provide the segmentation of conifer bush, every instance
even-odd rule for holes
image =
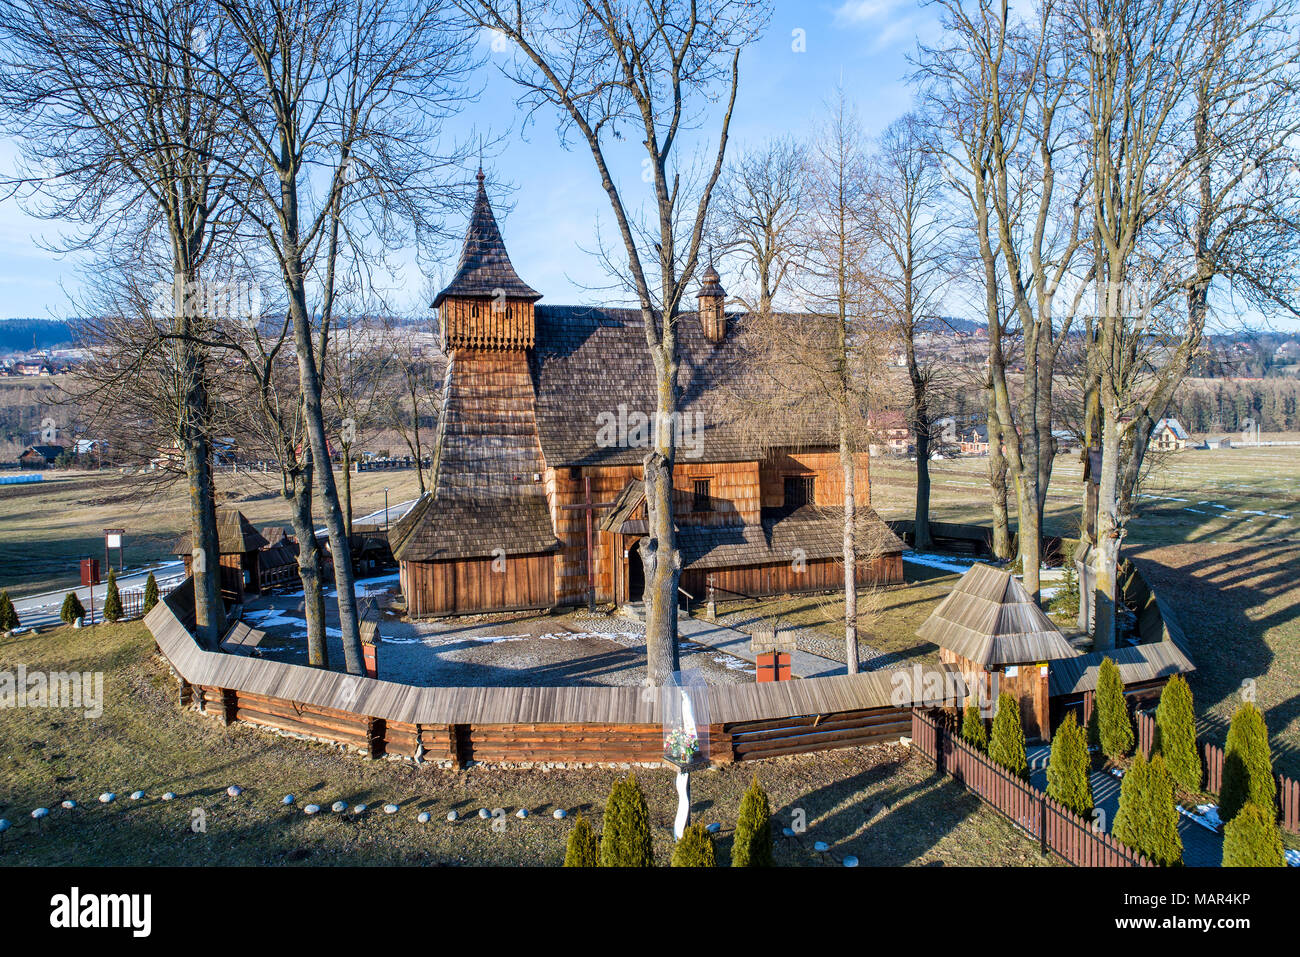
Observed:
[[[1156,753],[1149,761],[1139,752],[1134,758],[1123,778],[1118,809],[1114,822],[1113,834],[1116,838],[1154,863],[1166,866],[1182,864],[1182,842],[1177,828],[1179,815],[1175,804],[1173,779],[1162,757]]]
[[[773,867],[770,805],[767,795],[755,775],[741,802],[733,844],[731,863],[733,867]]]
[[[596,835],[586,818],[579,814],[568,838],[564,862],[564,867],[595,867],[600,864],[599,843]]]
[[[1252,802],[1247,802],[1224,828],[1224,835],[1222,867],[1285,867],[1286,863],[1280,829],[1272,812]]]
[[[989,758],[1016,776],[1026,778],[1028,771],[1024,734],[1017,699],[1004,692],[999,694],[988,751]]]
[[[650,832],[648,808],[642,791],[634,774],[616,782],[607,801],[600,844],[600,865],[606,867],[647,867],[653,865],[653,850]]]
[[[671,860],[671,867],[716,867],[716,861],[713,841],[704,823],[688,825],[684,830],[682,838],[675,846]]]
[[[1129,754],[1133,749],[1135,740],[1132,719],[1128,711],[1122,679],[1117,664],[1106,656],[1100,665],[1095,698],[1095,708],[1098,718],[1099,742],[1103,753],[1114,761]]]
[[[146,584],[143,601],[143,612],[146,614],[152,610],[160,601],[159,588],[153,573],[149,572]]]
[[[60,611],[60,618],[66,624],[73,624],[77,619],[85,617],[85,609],[75,591],[70,591],[66,595]]]
[[[1089,777],[1090,764],[1085,731],[1078,723],[1073,711],[1068,713],[1053,736],[1047,775],[1047,794],[1079,815],[1086,817],[1093,811],[1093,799]]]
[[[105,600],[103,610],[103,619],[109,622],[118,622],[124,617],[124,613],[120,595],[116,580],[116,573],[110,569],[107,582]]]
[[[1276,811],[1276,789],[1269,747],[1267,730],[1262,712],[1251,702],[1244,702],[1237,710],[1232,719],[1226,741],[1222,783],[1219,805],[1219,817],[1226,822],[1231,821],[1249,801],[1268,811]]]
[[[1157,745],[1176,783],[1188,791],[1198,791],[1201,782],[1202,766],[1196,739],[1193,698],[1189,685],[1182,675],[1175,675],[1164,685],[1156,711],[1157,733]]]
[[[1087,745],[1090,750],[1095,749],[1100,750],[1100,732],[1098,711],[1095,706],[1095,695],[1094,697],[1094,705],[1088,718],[1086,724]]]
[[[9,594],[6,590],[0,592],[0,632],[11,631],[21,626],[20,620]]]
[[[960,734],[961,739],[971,747],[981,752],[988,751],[988,736],[983,719],[977,706],[973,703],[968,703],[964,710]]]

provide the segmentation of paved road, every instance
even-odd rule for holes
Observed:
[[[25,597],[13,601],[23,627],[34,627],[60,623],[59,614],[67,592],[74,589],[63,589]],[[167,586],[181,583],[184,578],[184,563],[180,559],[156,564],[136,569],[119,576],[117,581],[120,591],[143,591],[149,574],[153,572],[161,589],[166,590]],[[94,587],[94,604],[97,621],[106,595],[106,583]],[[91,604],[89,587],[79,587],[75,590],[84,607],[89,611]]]

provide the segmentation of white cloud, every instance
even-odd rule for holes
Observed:
[[[890,18],[902,7],[912,7],[916,0],[845,0],[834,12],[834,19],[837,24],[862,24]]]

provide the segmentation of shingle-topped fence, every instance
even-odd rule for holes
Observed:
[[[422,687],[203,649],[193,639],[192,587],[188,581],[151,610],[145,621],[180,683],[180,702],[228,723],[239,721],[352,747],[371,755],[419,756],[429,761],[535,763],[628,763],[661,761],[663,714],[659,689],[617,686],[555,687]],[[895,672],[883,671],[784,682],[711,686],[707,690],[711,759],[719,763],[898,741],[911,730],[911,683],[896,680]]]

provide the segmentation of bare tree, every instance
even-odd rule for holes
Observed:
[[[872,232],[880,254],[875,279],[884,318],[902,346],[910,388],[909,425],[915,437],[917,482],[914,516],[914,543],[919,550],[932,547],[929,515],[931,438],[940,411],[936,406],[939,371],[917,354],[917,332],[937,329],[942,321],[937,311],[949,280],[948,221],[944,211],[945,191],[940,161],[932,146],[933,132],[927,120],[911,112],[890,125],[881,136],[874,165]]]
[[[426,452],[432,452],[432,440],[425,420],[436,420],[441,407],[446,363],[444,358],[430,347],[433,337],[431,328],[420,330],[430,334],[422,337],[411,334],[411,327],[407,326],[402,330],[385,336],[390,360],[385,369],[385,380],[377,397],[378,411],[384,424],[402,439],[414,461],[420,496],[426,493],[426,474],[424,464]],[[393,328],[390,319],[386,328]]]
[[[1013,336],[1022,340],[1024,371],[1018,403],[1007,380],[1007,346],[1002,323],[990,323],[989,377],[1000,442],[1017,494],[1020,557],[1026,589],[1037,601],[1043,513],[1054,458],[1052,381],[1057,355],[1080,304],[1085,282],[1058,293],[1080,258],[1088,234],[1083,197],[1088,180],[1081,160],[1081,145],[1069,121],[1081,55],[1054,0],[1041,0],[1029,17],[1014,19],[1008,1],[975,3],[941,0],[950,46],[922,51],[922,71],[942,89],[958,91],[958,101],[977,118],[977,129],[959,135],[974,182],[969,194],[976,199],[996,236],[997,258],[991,242],[980,242],[991,306],[999,285],[1005,290]],[[999,263],[1006,276],[1005,285],[996,280]]]
[[[312,449],[316,485],[333,558],[345,667],[356,674],[363,669],[350,545],[326,435],[322,384],[340,271],[350,266],[364,276],[382,260],[383,245],[413,236],[422,244],[438,235],[437,217],[455,198],[437,174],[461,158],[436,151],[439,122],[464,101],[463,79],[472,62],[467,43],[444,3],[413,0],[216,0],[223,19],[247,50],[252,75],[231,75],[220,61],[209,65],[225,80],[220,98],[244,138],[250,160],[241,169],[252,194],[244,212],[262,238],[277,267],[289,307],[307,437]]]
[[[515,54],[507,71],[531,111],[547,105],[558,112],[561,139],[575,130],[589,150],[613,212],[622,246],[621,276],[639,304],[656,384],[656,425],[652,449],[643,460],[649,532],[640,544],[647,581],[647,681],[661,685],[678,667],[676,602],[681,566],[673,522],[672,495],[676,452],[674,431],[679,399],[676,320],[698,264],[713,191],[722,170],[739,79],[739,52],[765,22],[766,4],[734,0],[613,4],[594,0],[456,0],[469,16],[514,44]],[[609,151],[630,127],[645,150],[642,168],[654,200],[647,223],[638,220],[611,168]],[[677,161],[682,137],[704,122],[714,88],[721,83],[726,93],[715,146],[708,151],[699,186],[691,191],[689,171]]]
[[[214,649],[224,622],[218,587],[218,549],[214,504],[205,355],[188,337],[200,327],[204,265],[231,228],[237,184],[222,166],[231,149],[229,119],[213,106],[210,76],[199,66],[207,49],[227,48],[227,35],[211,24],[212,5],[201,0],[3,0],[0,4],[0,36],[3,40],[0,103],[8,129],[20,139],[27,167],[15,186],[35,199],[31,209],[39,215],[82,223],[87,230],[72,243],[120,257],[125,246],[159,240],[169,252],[160,311],[168,317],[164,328],[134,346],[136,350],[169,349],[185,399],[172,419],[174,442],[184,457],[189,490],[198,641]],[[230,58],[232,73],[241,71],[239,57]]]
[[[867,390],[873,378],[868,346],[877,339],[870,332],[867,301],[870,281],[864,269],[873,237],[870,167],[857,117],[841,89],[829,106],[824,127],[807,149],[804,218],[800,225],[800,255],[794,264],[791,281],[808,314],[798,317],[797,328],[787,328],[768,338],[773,352],[796,350],[790,357],[798,369],[791,390],[815,395],[815,405],[832,414],[843,488],[844,619],[846,662],[850,675],[858,672],[858,574],[859,563],[858,466],[870,403]]]
[[[761,149],[748,153],[728,164],[719,183],[714,205],[714,233],[720,252],[733,252],[740,261],[742,278],[752,278],[756,292],[751,311],[770,312],[796,253],[795,244],[803,211],[803,161],[801,148],[791,137],[784,136],[767,141]]]

